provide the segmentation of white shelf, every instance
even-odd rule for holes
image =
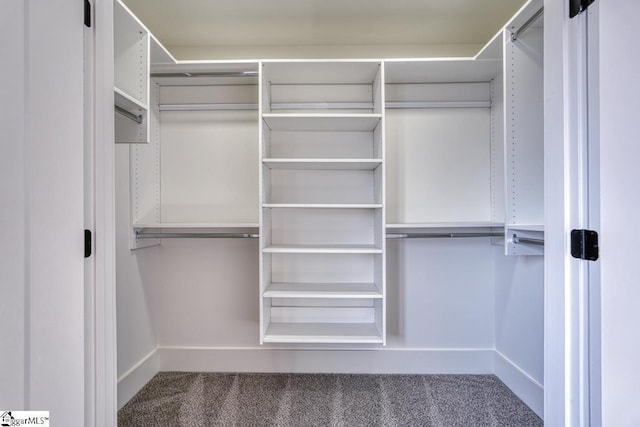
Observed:
[[[273,298],[377,298],[382,298],[381,292],[374,283],[269,283],[263,294],[264,297]]]
[[[263,339],[264,343],[382,343],[383,339],[376,326],[372,323],[271,323],[266,332]]]
[[[117,87],[114,87],[114,104],[130,112],[134,113],[140,110],[147,111],[148,109],[147,105],[132,96],[128,94],[124,91]]]
[[[412,229],[423,229],[427,230],[434,229],[452,229],[450,228],[462,229],[471,228],[504,227],[504,222],[443,222],[441,223],[398,223],[386,224],[386,229],[389,230]]]
[[[171,233],[171,232],[178,233],[184,232],[195,233],[213,233],[218,232],[241,233],[258,233],[259,227],[258,223],[149,223],[145,224],[133,224],[134,231],[154,232]]]
[[[301,169],[306,170],[317,169],[336,170],[334,169],[357,170],[372,170],[381,165],[382,161],[381,159],[301,159],[271,158],[265,158],[262,163],[272,169]]]
[[[378,125],[381,119],[381,114],[280,114],[271,113],[262,115],[265,123],[271,130],[279,131],[373,131]]]
[[[326,204],[294,203],[264,203],[262,208],[284,208],[307,209],[378,209],[384,206],[381,204]]]
[[[277,244],[268,246],[263,249],[263,252],[268,253],[295,254],[377,254],[382,253],[382,249],[377,247],[374,245],[289,245]]]
[[[510,230],[530,231],[539,232],[544,232],[544,225],[540,224],[506,224],[506,228]]]

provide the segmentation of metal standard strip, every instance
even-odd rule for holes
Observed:
[[[512,240],[513,244],[529,244],[533,245],[544,246],[544,240],[542,239],[530,238],[524,237],[520,237],[516,235],[513,235]]]
[[[391,239],[416,238],[464,238],[487,237],[504,237],[504,233],[500,232],[480,232],[478,233],[390,233],[386,235],[386,238]]]
[[[258,238],[260,234],[248,233],[153,233],[136,231],[136,239],[148,239],[171,238]]]
[[[144,120],[143,116],[141,115],[137,115],[117,105],[114,105],[115,112],[116,112],[139,124],[143,124]]]
[[[511,42],[515,42],[521,34],[527,30],[544,12],[544,7],[543,7],[539,10],[530,18],[519,28],[513,33],[511,35]]]

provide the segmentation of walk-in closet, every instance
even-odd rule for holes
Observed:
[[[543,416],[544,222],[543,33],[542,0],[530,0],[475,56],[462,58],[428,58],[276,59],[177,61],[120,0],[114,2],[116,189],[116,225],[118,407],[122,407],[158,372],[382,374],[493,374],[538,415]]]

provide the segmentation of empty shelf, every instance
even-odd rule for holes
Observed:
[[[130,95],[124,91],[114,86],[114,104],[119,107],[127,111],[132,112],[138,112],[142,110],[146,111],[148,109],[146,104],[143,102]]]
[[[265,123],[271,130],[294,131],[371,131],[376,128],[381,119],[381,114],[272,114],[263,114],[263,119]]]
[[[319,254],[375,254],[382,253],[382,250],[374,245],[290,245],[276,244],[264,248],[262,252],[269,253],[290,253],[294,254],[298,253]]]
[[[383,340],[375,324],[369,323],[271,323],[265,333],[263,341],[267,343],[382,343]]]
[[[263,294],[264,297],[271,298],[382,298],[382,293],[374,283],[270,283]]]
[[[372,170],[381,165],[382,159],[294,159],[272,158],[267,158],[262,161],[265,165],[272,169],[330,169]]]
[[[318,209],[375,209],[382,208],[383,204],[323,204],[301,203],[266,203],[262,205],[265,208],[277,208]]]

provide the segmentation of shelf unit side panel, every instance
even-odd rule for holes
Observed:
[[[504,126],[504,79],[502,72],[491,81],[491,102],[492,104],[490,112],[491,116],[491,194],[491,222],[504,222],[506,189],[505,178],[505,149]]]
[[[542,224],[544,220],[544,194],[543,93],[542,89],[543,83],[543,30],[539,28],[530,28],[514,42],[509,39],[510,32],[506,32],[505,118],[507,210],[505,220],[507,224]]]
[[[130,187],[131,209],[131,224],[148,223],[161,223],[161,204],[160,171],[161,156],[160,147],[160,118],[157,103],[159,95],[159,86],[152,82],[151,89],[151,108],[148,116],[150,133],[149,144],[133,144],[129,147],[130,155]],[[132,228],[132,248],[139,248],[154,245],[160,242],[155,239],[136,239]]]

